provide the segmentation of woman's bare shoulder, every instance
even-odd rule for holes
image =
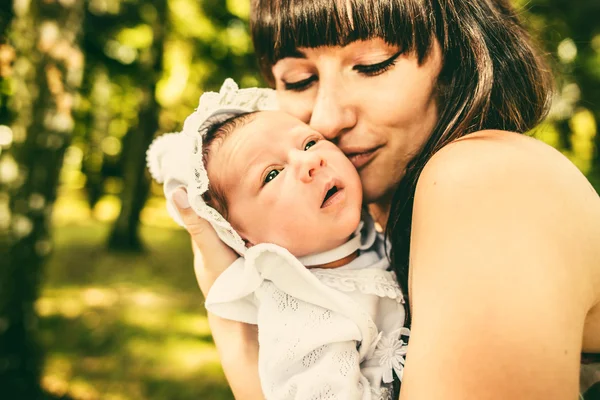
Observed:
[[[497,172],[504,173],[497,178],[506,178],[517,179],[516,183],[532,178],[546,178],[558,185],[570,185],[574,190],[583,189],[591,196],[598,197],[592,187],[582,174],[567,158],[554,148],[534,138],[525,135],[512,132],[495,130],[487,130],[473,133],[460,138],[447,145],[434,155],[425,168],[425,176],[433,177],[444,171],[452,173],[465,173],[473,179],[479,177],[485,179],[490,178],[486,174]]]
[[[543,207],[559,206],[564,210],[574,211],[570,218],[579,217],[586,219],[600,216],[600,197],[585,176],[560,152],[548,145],[534,138],[512,132],[487,130],[474,133],[463,137],[447,145],[434,155],[425,167],[419,180],[418,191],[428,185],[439,184],[456,195],[462,196],[462,190],[486,189],[476,193],[478,201],[492,200],[506,197],[535,202],[530,206]],[[521,204],[521,208],[528,208],[529,204]],[[509,202],[507,206],[515,204]]]
[[[574,274],[579,268],[588,281],[595,283],[594,300],[600,301],[600,271],[596,260],[600,259],[600,223],[600,197],[586,178],[563,154],[546,144],[533,138],[512,132],[488,130],[474,133],[461,138],[447,145],[434,155],[425,167],[418,182],[415,206],[427,209],[432,206],[450,207],[460,205],[467,206],[469,216],[481,213],[480,218],[502,218],[504,222],[513,221],[524,230],[537,230],[537,238],[543,246],[558,245],[564,252],[581,254],[582,258],[575,267],[572,259],[568,266]]]
[[[570,398],[576,395],[578,384],[579,356],[586,314],[599,298],[600,276],[591,267],[599,255],[596,243],[600,240],[600,200],[587,181],[561,154],[534,139],[507,132],[487,131],[470,135],[447,146],[433,156],[420,175],[414,202],[410,267],[411,298],[414,316],[410,358],[402,391],[450,399],[486,397],[491,398]],[[451,361],[454,367],[446,369],[445,364]],[[426,385],[439,379],[439,385]],[[552,382],[544,386],[536,382]]]

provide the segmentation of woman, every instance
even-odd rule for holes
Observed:
[[[357,167],[370,209],[390,239],[392,259],[400,284],[409,293],[412,331],[401,393],[401,399],[575,399],[578,392],[581,353],[600,353],[600,223],[600,199],[585,178],[562,155],[538,141],[516,133],[530,130],[542,119],[548,106],[550,77],[506,0],[393,0],[387,1],[257,0],[253,3],[252,30],[257,55],[266,78],[277,90],[282,108],[303,120],[339,146]],[[208,316],[231,388],[239,399],[262,398],[256,370],[256,333],[252,327]],[[195,244],[197,277],[205,295],[218,274],[236,258],[232,251],[222,245],[208,224],[198,219],[178,195],[181,212]]]

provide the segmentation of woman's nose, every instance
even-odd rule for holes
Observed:
[[[323,136],[329,140],[334,141],[342,134],[356,125],[356,112],[349,100],[351,98],[343,87],[339,83],[326,81],[327,77],[322,75],[309,123],[309,125],[314,129],[320,132]]]
[[[296,175],[302,182],[307,183],[311,182],[314,178],[319,169],[323,168],[327,165],[326,160],[316,152],[312,151],[306,151],[294,150],[290,155],[290,159],[293,165]]]

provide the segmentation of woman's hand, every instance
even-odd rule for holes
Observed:
[[[186,192],[182,189],[179,189],[173,193],[173,199],[187,230],[191,236],[192,240],[192,246],[194,253],[194,267],[197,280],[201,290],[205,297],[206,297],[213,283],[226,268],[239,257],[233,250],[220,240],[213,227],[208,222],[197,215],[190,206]]]
[[[208,312],[208,319],[212,334],[221,360],[222,366],[234,396],[239,399],[255,400],[264,399],[258,373],[258,343],[256,326],[230,320],[223,319]],[[206,221],[196,215],[189,205],[187,195],[183,189],[179,189],[173,195],[173,200],[192,239],[192,246],[194,254],[194,267],[197,280],[201,290],[206,298],[214,282],[225,269],[239,257],[231,248],[222,242],[211,225]]]

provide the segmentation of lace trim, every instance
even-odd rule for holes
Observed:
[[[391,271],[378,270],[369,268],[360,270],[313,270],[313,274],[322,282],[328,286],[343,292],[348,292],[359,291],[365,294],[372,294],[381,297],[387,297],[396,300],[398,303],[405,304],[403,294],[395,278],[395,274]]]
[[[381,387],[380,389],[372,388],[371,389],[371,399],[376,400],[392,400],[393,390],[389,388],[385,387]]]
[[[371,394],[370,399],[373,400],[392,400],[393,392],[393,388],[386,385],[382,384],[379,389],[371,386],[369,390]],[[359,391],[363,392],[365,386],[362,382],[358,382]]]
[[[188,198],[191,206],[198,216],[208,221],[213,227],[221,240],[241,255],[245,254],[246,248],[244,242],[240,236],[223,216],[214,209],[206,204],[202,196],[208,189],[209,182],[207,172],[204,166],[202,154],[202,138],[198,136],[195,140],[191,161],[192,170],[193,174],[188,185]]]
[[[202,140],[208,126],[217,118],[222,117],[226,114],[233,115],[245,112],[277,109],[277,105],[274,91],[270,89],[263,89],[253,88],[240,90],[235,82],[231,79],[226,79],[221,88],[219,93],[207,92],[201,96],[198,108],[185,120],[183,133],[194,138],[194,143],[191,160],[191,171],[192,175],[189,180],[188,191],[188,198],[191,206],[198,215],[211,223],[221,240],[241,255],[245,254],[246,248],[243,240],[224,217],[214,209],[206,204],[201,196],[208,190],[209,180],[203,161]]]

